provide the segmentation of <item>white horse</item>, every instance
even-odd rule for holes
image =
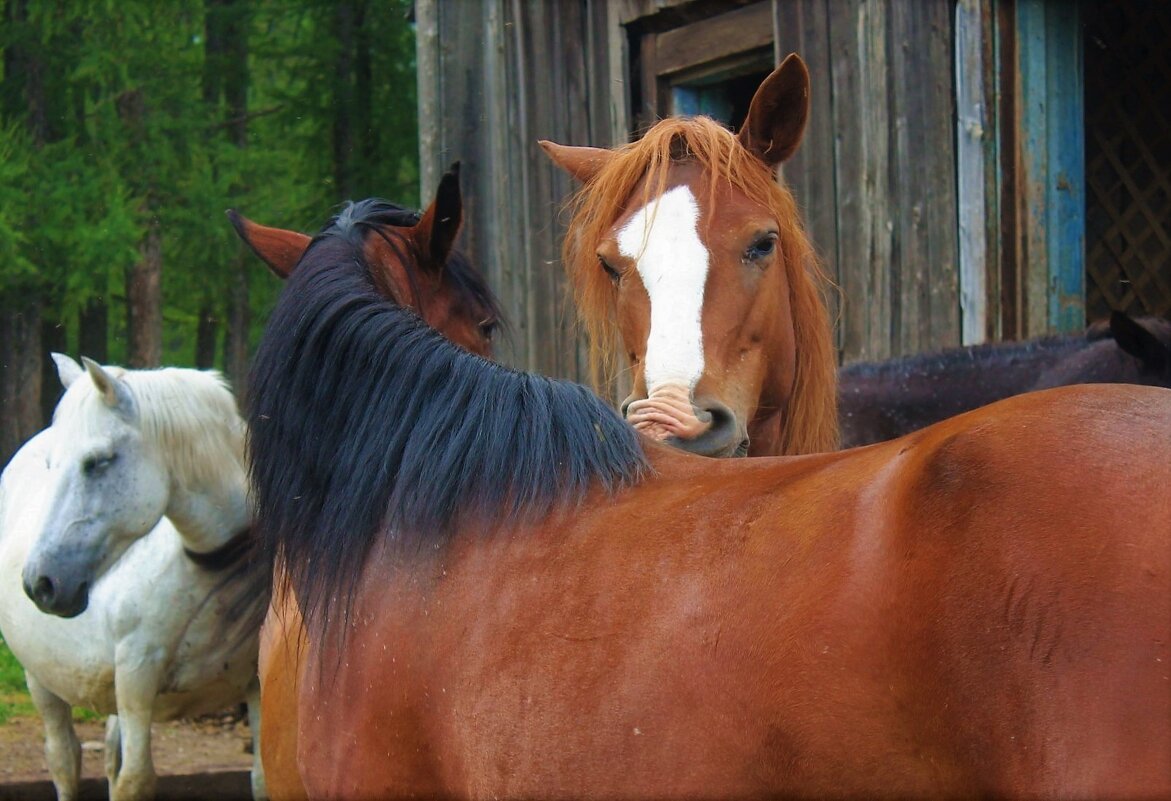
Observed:
[[[243,451],[244,427],[233,396],[217,373],[183,369],[128,371],[53,354],[66,392],[54,413],[53,424],[23,446],[0,477],[0,631],[25,670],[30,693],[46,724],[46,760],[60,800],[77,799],[81,751],[71,720],[71,705],[83,705],[111,715],[107,722],[105,760],[112,800],[153,797],[156,781],[151,752],[151,722],[212,712],[247,699],[253,742],[252,790],[256,799],[266,796],[260,765],[257,612],[266,602],[245,556],[251,510]]]

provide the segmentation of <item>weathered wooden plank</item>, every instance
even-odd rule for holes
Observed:
[[[891,259],[891,354],[903,354],[959,344],[958,251],[955,170],[954,85],[952,65],[952,33],[948,0],[928,0],[918,3],[892,4],[888,18],[890,71],[889,76],[891,146],[888,200],[893,228]]]
[[[957,108],[956,124],[958,213],[960,268],[961,341],[965,345],[983,343],[987,337],[988,265],[986,182],[985,174],[986,140],[994,131],[990,123],[984,89],[986,67],[984,47],[986,32],[984,26],[982,0],[959,0],[956,9],[955,59]]]
[[[438,139],[442,124],[442,110],[441,71],[439,55],[438,10],[438,0],[415,0],[417,85],[417,102],[419,141],[420,198],[426,198],[437,184],[438,178],[435,155],[439,148]]]
[[[692,67],[697,64],[726,58],[751,49],[768,46],[772,41],[772,3],[765,0],[708,19],[663,32],[655,40],[656,71],[663,76]]]
[[[599,6],[604,5],[603,20],[596,29],[605,43],[605,53],[610,73],[604,78],[607,89],[601,90],[609,99],[609,141],[596,140],[594,144],[598,146],[615,145],[629,141],[635,113],[630,104],[631,90],[629,83],[631,79],[631,69],[628,39],[621,25],[619,6],[626,0],[592,0]]]
[[[1075,2],[1059,8],[1052,3],[1046,4],[1046,92],[1052,98],[1047,107],[1046,146],[1049,151],[1046,214],[1047,243],[1050,271],[1048,307],[1048,325],[1052,331],[1079,331],[1085,326],[1085,157],[1084,58],[1080,3]]]
[[[1020,189],[1022,168],[1019,159],[1019,130],[1017,121],[1019,82],[1016,9],[1004,3],[996,3],[994,11],[996,29],[994,57],[995,61],[996,137],[997,154],[995,196],[999,203],[997,219],[998,229],[999,292],[996,298],[999,310],[997,339],[1012,340],[1026,338],[1025,261],[1022,232],[1024,223],[1024,192]]]
[[[797,199],[816,250],[828,275],[840,287],[842,282],[838,252],[837,205],[835,178],[835,136],[833,112],[831,61],[827,0],[792,0],[774,3],[775,54],[778,62],[792,52],[799,53],[810,71],[810,116],[802,143],[796,154],[781,168],[782,175]],[[838,292],[832,292],[829,297],[832,319],[838,320],[840,316]],[[839,354],[842,346],[840,326],[838,332]]]
[[[1020,140],[1024,203],[1024,237],[1027,262],[1026,293],[1028,334],[1033,336],[1051,331],[1076,330],[1084,326],[1084,146],[1082,64],[1079,5],[1072,3],[1058,8],[1041,0],[1020,0],[1017,6],[1018,48],[1020,79]]]
[[[886,188],[889,173],[888,62],[886,43],[887,5],[876,0],[830,0],[827,4],[831,58],[839,271],[843,296],[842,341],[844,359],[882,359],[891,355],[891,234],[893,226]]]

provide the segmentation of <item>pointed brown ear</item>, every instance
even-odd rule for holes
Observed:
[[[311,241],[311,237],[297,232],[263,226],[244,217],[234,210],[230,209],[226,213],[229,220],[240,237],[250,248],[279,278],[286,279],[290,275]]]
[[[539,140],[539,144],[553,162],[580,182],[585,183],[589,181],[609,163],[614,156],[614,152],[607,149],[591,147],[562,145],[546,140]]]
[[[799,145],[806,125],[809,111],[809,74],[804,61],[793,52],[762,83],[752,99],[747,117],[738,134],[739,142],[769,166],[775,166],[791,157]]]
[[[439,265],[446,263],[462,221],[462,201],[459,180],[460,164],[456,161],[441,178],[434,200],[424,213],[416,228],[417,241],[424,243],[434,264]]]

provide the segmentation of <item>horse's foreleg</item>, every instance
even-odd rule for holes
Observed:
[[[247,706],[252,745],[253,763],[251,773],[251,788],[254,801],[266,801],[268,797],[261,755],[261,747],[260,684],[257,676],[250,685],[247,692]]]
[[[105,745],[105,770],[109,786],[113,788],[116,783],[118,774],[121,768],[121,733],[117,715],[109,715],[106,722]]]
[[[81,748],[72,724],[70,705],[40,684],[31,674],[26,672],[26,682],[33,701],[43,719],[45,727],[45,755],[49,770],[59,801],[75,801],[78,797],[81,768]]]
[[[149,662],[139,662],[132,667],[126,668],[118,664],[115,674],[115,691],[118,714],[115,724],[120,742],[121,765],[110,787],[110,801],[134,801],[153,798],[157,781],[151,750],[151,725],[153,717],[153,707],[159,684],[158,669]]]

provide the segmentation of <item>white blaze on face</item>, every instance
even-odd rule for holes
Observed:
[[[649,395],[662,385],[672,384],[694,389],[704,369],[701,318],[704,291],[709,263],[709,253],[698,233],[699,207],[689,187],[679,186],[666,192],[633,215],[618,234],[617,242],[621,255],[634,260],[650,300],[650,325],[643,370]]]

